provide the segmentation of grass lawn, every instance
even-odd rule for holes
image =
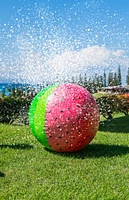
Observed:
[[[32,135],[28,126],[21,126],[0,124],[0,200],[88,200],[129,200],[129,125],[129,116],[119,115],[114,116],[116,117],[109,121],[102,119],[98,133],[92,142],[84,149],[76,153],[55,153],[44,149],[42,145]]]

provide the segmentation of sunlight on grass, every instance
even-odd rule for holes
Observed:
[[[0,124],[0,197],[1,200],[13,199],[32,200],[84,200],[89,199],[94,200],[110,200],[108,199],[122,200],[129,199],[129,133],[129,124],[128,126],[129,117],[118,115],[115,118],[109,121],[105,120],[101,121],[100,128],[95,138],[87,147],[80,151],[75,153],[57,153],[46,150],[32,135],[28,126],[21,126]],[[114,123],[114,129],[109,129]]]

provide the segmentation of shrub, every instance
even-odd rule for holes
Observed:
[[[10,123],[10,124],[14,122],[14,121],[20,117],[22,118],[23,123],[27,124],[28,118],[27,114],[29,109],[29,106],[31,102],[31,100],[23,98],[18,98],[4,97],[2,98],[1,96],[0,101],[0,122],[5,123]]]
[[[21,120],[19,121],[25,124],[28,124],[28,114],[29,106],[33,98],[38,92],[39,89],[43,89],[40,87],[37,91],[36,87],[30,85],[24,84],[24,85],[12,83],[6,87],[3,87],[3,88],[0,99],[0,122],[5,123],[12,123],[17,119]],[[6,96],[7,95],[9,96]]]
[[[122,112],[126,115],[128,114],[129,108],[129,103],[128,99],[121,95],[122,96],[111,95],[109,96],[105,96],[101,97],[96,100],[99,107],[100,114],[104,116],[106,119],[110,119],[112,118],[112,114],[115,112]]]

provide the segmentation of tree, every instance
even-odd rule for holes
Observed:
[[[115,71],[113,79],[113,84],[114,86],[118,86],[119,85],[117,73]]]
[[[104,69],[103,80],[103,86],[106,87],[107,86],[106,79],[106,74]]]
[[[92,93],[92,79],[90,77],[88,80],[87,86],[87,90]]]
[[[71,79],[71,83],[75,84],[73,83],[75,83],[75,79],[73,75],[72,77]]]
[[[84,79],[84,88],[87,88],[88,84],[87,81],[87,77],[85,72]]]
[[[83,86],[83,79],[81,74],[80,73],[79,78],[78,85]]]
[[[99,88],[103,87],[103,77],[101,76],[99,76]]]
[[[129,66],[128,69],[126,79],[126,84],[129,85]]]
[[[12,83],[11,94],[12,97],[15,97],[16,93],[15,89],[15,85],[16,84]]]
[[[118,85],[122,85],[122,82],[121,69],[119,64],[118,69]]]
[[[5,87],[3,87],[2,90],[1,96],[4,97],[5,95]]]
[[[108,86],[113,86],[113,72],[112,74],[111,69],[108,75]]]
[[[97,74],[95,74],[94,82],[95,82],[94,86],[96,90],[97,90],[97,89],[99,86],[99,78]]]

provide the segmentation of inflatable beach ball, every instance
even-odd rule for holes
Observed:
[[[59,152],[72,152],[77,151],[83,148],[92,141],[96,134],[99,126],[100,116],[98,107],[95,100],[91,94],[84,88],[78,85],[74,84],[62,84],[58,85],[50,86],[41,91],[36,95],[31,104],[29,112],[29,122],[31,130],[33,134],[42,145],[46,148]]]

